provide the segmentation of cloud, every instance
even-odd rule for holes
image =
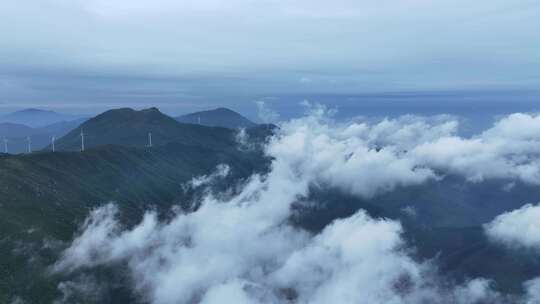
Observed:
[[[307,118],[289,121],[281,125],[281,129],[284,135],[274,139],[268,148],[269,155],[276,158],[278,162],[286,162],[287,166],[294,168],[296,174],[302,178],[313,182],[331,185],[364,197],[370,197],[380,192],[393,190],[395,187],[420,184],[436,175],[428,168],[418,167],[414,159],[400,156],[401,150],[399,146],[393,145],[388,145],[381,148],[377,145],[380,134],[381,124],[386,125],[386,121],[372,127],[362,124],[336,124],[328,117],[326,108],[315,107]],[[391,140],[398,140],[397,136]]]
[[[523,300],[524,303],[528,304],[532,304],[539,303],[540,301],[540,278],[535,278],[524,283],[526,294]]]
[[[61,282],[58,287],[58,290],[62,293],[62,297],[56,300],[53,304],[77,303],[83,300],[94,302],[100,302],[102,298],[105,293],[104,291],[105,287],[91,277],[89,276],[80,276],[73,281],[69,281]]]
[[[484,226],[487,236],[492,240],[498,243],[501,243],[510,247],[519,248],[526,248],[535,250],[540,252],[540,206],[528,204],[516,210],[499,215],[491,222]]]
[[[151,303],[256,303],[286,303],[291,296],[299,303],[327,303],[332,299],[346,304],[368,299],[370,303],[421,303],[427,301],[449,301],[453,303],[477,303],[498,297],[487,280],[477,279],[449,291],[433,283],[438,280],[431,265],[418,263],[408,256],[401,234],[402,228],[398,222],[371,219],[362,211],[347,219],[335,221],[317,236],[311,236],[286,225],[260,201],[255,206],[209,202],[198,211],[183,215],[159,226],[149,226],[146,217],[138,227],[120,233],[110,230],[108,239],[92,248],[93,258],[75,256],[71,247],[56,267],[57,271],[67,270],[74,271],[73,265],[86,268],[95,265],[105,265],[126,260],[133,278],[134,290]],[[113,227],[105,223],[114,220],[114,210],[107,205],[103,210],[110,213],[93,212],[93,216],[105,216],[104,226]],[[61,287],[64,294],[68,296],[77,291],[67,290],[71,285],[64,282]],[[149,227],[153,227],[150,234],[139,233]],[[73,246],[83,243],[79,239]],[[90,237],[87,232],[82,238]]]
[[[238,280],[235,280],[219,285],[213,287],[208,290],[203,297],[200,303],[203,304],[218,304],[226,302],[228,303],[249,304],[253,304],[257,303],[249,296],[247,289],[249,289],[250,285],[249,283],[244,281]]]
[[[197,177],[192,178],[192,180],[187,184],[193,188],[198,188],[202,186],[206,186],[211,183],[217,179],[221,179],[226,177],[229,175],[230,171],[230,166],[229,166],[225,164],[220,164],[212,174],[208,175],[204,175]]]
[[[423,143],[415,147],[411,152],[413,156],[421,161],[424,165],[462,175],[473,181],[481,181],[487,178],[502,178],[519,179],[530,184],[540,184],[540,147],[540,133],[534,133],[540,130],[540,115],[516,113],[503,118],[492,127],[481,134],[469,139],[462,138],[455,136],[445,136],[430,142]]]
[[[278,113],[269,108],[266,102],[261,100],[255,102],[258,110],[258,116],[261,121],[268,124],[271,123],[275,123],[279,120],[280,116]]]
[[[429,117],[405,116],[395,119],[384,119],[378,123],[358,122],[335,122],[329,113],[334,112],[321,106],[313,106],[306,118],[296,119],[281,124],[282,136],[275,139],[268,149],[270,155],[279,159],[286,159],[289,164],[315,182],[325,183],[364,197],[370,197],[382,191],[391,191],[397,187],[420,184],[428,180],[442,178],[449,173],[462,176],[473,182],[481,182],[487,179],[505,179],[540,185],[540,115],[518,113],[507,116],[496,122],[493,127],[480,134],[467,138],[457,136],[459,121],[453,117],[445,116]]]
[[[389,303],[406,297],[417,289],[416,283],[421,281],[421,267],[399,250],[403,244],[400,237],[401,227],[398,223],[387,221],[379,221],[371,219],[362,212],[347,219],[337,221],[325,229],[321,234],[316,236],[308,245],[293,253],[286,262],[274,275],[279,286],[283,288],[294,288],[298,293],[300,303],[328,303],[329,301],[343,303],[357,303],[361,301],[372,303]],[[401,291],[400,280],[406,281]]]

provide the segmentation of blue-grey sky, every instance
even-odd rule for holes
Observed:
[[[181,113],[218,106],[227,106],[246,112],[255,111],[254,101],[262,99],[285,111],[304,99],[320,99],[346,109],[376,106],[390,99],[405,106],[420,101],[447,104],[478,100],[479,105],[494,100],[506,108],[524,100],[533,104],[540,101],[540,2],[536,0],[339,0],[257,0],[25,0],[1,0],[0,5],[0,112],[27,107],[44,107],[82,113],[93,113],[109,107],[129,106],[136,107],[157,106],[170,113]]]

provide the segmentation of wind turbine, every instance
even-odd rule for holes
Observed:
[[[198,116],[198,124],[201,125],[201,118],[202,117]]]
[[[55,136],[52,136],[51,140],[52,144],[52,152],[55,152],[55,140],[56,140]]]
[[[8,146],[8,140],[5,136],[3,139],[4,146],[4,150],[5,154],[8,154],[9,153]]]
[[[81,127],[81,135],[80,133],[81,139],[81,152],[84,152],[85,150],[85,144],[84,131]]]
[[[32,153],[32,143],[31,138],[29,135],[27,138],[27,151],[29,154]]]
[[[150,131],[148,134],[148,147],[152,147],[153,146],[152,141],[152,134]]]

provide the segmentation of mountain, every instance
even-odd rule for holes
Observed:
[[[197,112],[177,117],[176,116],[176,120],[182,123],[197,124],[208,126],[212,126],[230,128],[249,128],[257,125],[253,122],[236,112],[226,108],[217,108],[217,109],[205,111]]]
[[[153,146],[158,146],[172,142],[176,142],[186,145],[218,148],[232,144],[235,140],[235,131],[223,128],[214,128],[198,125],[180,123],[174,119],[162,113],[156,107],[138,111],[128,108],[123,108],[108,111],[88,120],[57,141],[56,149],[64,151],[79,151],[81,146],[81,130],[85,134],[85,147],[89,148],[106,145],[117,145],[135,147],[146,147],[149,143],[149,133],[151,133]]]
[[[49,145],[53,136],[59,138],[65,135],[70,131],[78,126],[86,120],[84,118],[71,121],[63,121],[41,127],[35,128],[20,124],[12,123],[0,123],[0,137],[8,139],[8,149],[10,154],[27,153],[27,138],[30,137],[32,144],[32,148],[35,150],[43,149]],[[4,151],[4,146],[2,142],[2,151]]]
[[[41,127],[52,124],[64,121],[70,121],[75,120],[81,118],[80,116],[72,115],[62,114],[52,111],[37,109],[26,109],[20,111],[14,112],[6,115],[0,116],[0,122],[6,122],[25,125],[34,128]]]
[[[50,266],[58,257],[60,251],[71,238],[90,209],[111,201],[116,202],[123,211],[122,216],[126,223],[136,223],[146,209],[153,208],[167,210],[174,204],[191,201],[198,193],[186,192],[182,186],[194,177],[212,173],[219,164],[227,164],[231,167],[230,175],[223,180],[223,185],[228,187],[256,172],[263,172],[267,163],[260,150],[241,150],[235,141],[224,141],[218,149],[213,145],[190,143],[186,145],[176,141],[149,148],[105,145],[81,152],[42,152],[25,155],[0,155],[0,267],[0,303],[11,303],[13,294],[21,296],[25,303],[52,303],[61,296],[58,286],[59,278],[47,274]],[[86,124],[90,135],[92,130],[104,132],[103,136],[121,135],[128,128],[139,126],[131,119],[138,119],[141,127],[153,126],[157,128],[187,131],[192,130],[205,134],[207,139],[217,140],[221,137],[233,136],[233,130],[196,126],[185,127],[173,120],[171,124],[167,117],[153,109],[139,112],[124,109],[107,113]],[[122,291],[117,291],[110,303],[133,303],[135,299],[125,298]],[[108,126],[120,127],[120,132],[96,128]],[[111,116],[120,121],[109,122]],[[126,137],[122,139],[127,142],[131,137]]]

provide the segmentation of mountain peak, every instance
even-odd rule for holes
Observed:
[[[240,114],[230,109],[221,107],[215,109],[197,112],[177,117],[176,116],[176,120],[182,123],[197,124],[214,127],[222,127],[235,129],[236,128],[249,128],[257,125],[251,121]]]
[[[181,124],[173,118],[162,113],[156,107],[140,110],[136,110],[129,108],[124,108],[109,110],[85,122],[80,126],[84,129],[85,139],[85,146],[88,148],[106,145],[116,145],[136,147],[145,147],[149,145],[149,133],[152,133],[152,146],[158,146],[172,142],[178,142],[189,145],[213,145],[220,142],[233,140],[230,130],[214,130],[210,128],[200,126]],[[56,146],[58,150],[71,151],[79,151],[81,146],[80,127],[60,139]]]
[[[140,110],[143,112],[156,112],[161,113],[161,111],[156,107],[151,107],[146,109]]]
[[[153,107],[146,109],[141,110],[137,110],[130,108],[122,108],[109,110],[100,114],[87,122],[89,123],[93,120],[108,119],[124,119],[141,120],[148,119],[152,117],[154,118],[159,118],[167,120],[172,120],[172,118],[162,113],[158,108]]]

